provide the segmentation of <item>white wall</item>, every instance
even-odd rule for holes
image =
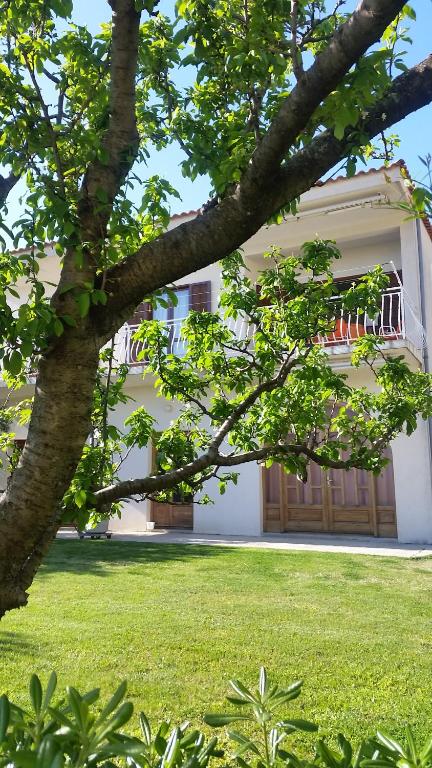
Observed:
[[[217,480],[213,479],[206,484],[205,490],[215,503],[211,505],[194,505],[194,531],[198,533],[253,536],[260,536],[262,532],[262,488],[260,467],[255,463],[251,463],[239,468],[239,476],[237,485],[230,483],[224,496],[219,494]]]
[[[400,434],[392,444],[398,537],[399,541],[406,543],[432,543],[432,482],[428,427],[427,422],[420,421],[415,432],[409,437],[405,434]]]
[[[111,420],[116,426],[123,428],[124,422],[128,415],[142,404],[156,420],[156,426],[162,429],[167,428],[170,422],[178,413],[178,405],[157,397],[154,389],[144,384],[137,375],[133,374],[129,378],[129,385],[126,392],[135,399],[125,404],[120,404]],[[142,531],[146,529],[146,523],[150,520],[151,502],[147,500],[142,502],[130,500],[123,503],[121,519],[113,518],[110,522],[109,528],[113,531]],[[149,445],[142,449],[134,448],[120,468],[119,475],[121,479],[128,479],[145,477],[152,471],[152,446]]]
[[[378,264],[383,265],[384,271],[388,272],[392,271],[391,261],[397,270],[402,268],[401,253],[401,245],[397,229],[395,232],[388,232],[386,236],[374,238],[363,238],[360,244],[355,241],[349,242],[344,241],[338,242],[335,230],[335,238],[343,258],[334,262],[332,268],[336,279],[364,273]],[[250,279],[259,283],[259,272],[271,266],[265,260],[256,257],[244,259],[248,270],[247,274]],[[268,246],[272,244],[270,229]],[[283,249],[288,252],[288,248]],[[298,249],[293,248],[294,252]]]

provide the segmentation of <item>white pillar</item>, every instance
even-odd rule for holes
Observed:
[[[399,435],[392,443],[395,489],[398,538],[400,542],[421,544],[432,543],[432,484],[428,426],[426,421],[420,420],[414,433],[409,437],[405,434]]]
[[[144,532],[147,528],[147,523],[150,519],[151,502],[147,500],[142,502],[129,500],[122,502],[122,517],[111,517],[109,523],[109,530],[115,532]],[[120,467],[119,476],[122,481],[131,478],[144,477],[151,471],[152,459],[152,449],[150,444],[143,449],[133,448],[128,457]],[[125,419],[136,406],[136,402],[130,402],[118,405],[111,419],[118,427],[123,428]]]
[[[213,479],[205,484],[205,491],[215,503],[211,505],[194,505],[194,532],[210,534],[260,536],[262,532],[262,494],[261,469],[255,462],[241,466],[237,485],[229,483],[225,495],[219,494],[217,481]]]
[[[415,321],[416,317],[421,323],[421,303],[420,286],[419,257],[416,224],[414,220],[409,220],[401,222],[400,229],[402,278],[405,297],[405,326],[408,339],[416,339],[418,335],[418,328]]]

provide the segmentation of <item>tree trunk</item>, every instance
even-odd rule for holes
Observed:
[[[19,463],[0,502],[0,618],[9,610],[25,605],[28,597],[26,591],[60,525],[60,503],[72,479],[90,428],[93,392],[98,362],[98,345],[90,337],[80,339],[76,332],[63,337],[63,343],[41,360],[35,390],[34,405],[25,446]]]

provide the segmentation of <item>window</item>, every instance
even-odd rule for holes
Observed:
[[[168,292],[161,295],[166,302],[167,306],[158,305],[154,310],[149,302],[142,302],[129,322],[130,326],[138,325],[145,320],[155,319],[167,323],[169,328],[169,351],[179,355],[183,354],[185,350],[184,343],[181,338],[181,322],[188,314],[189,310],[200,311],[211,311],[211,281],[205,281],[179,287],[174,290],[178,300],[175,305],[170,301]],[[130,364],[142,364],[142,360],[138,361],[138,355],[142,348],[142,343],[131,340],[128,352],[128,360]]]
[[[180,288],[175,291],[177,302],[175,305],[170,301],[169,294],[164,293],[161,298],[167,303],[167,307],[160,304],[153,310],[153,319],[167,323],[169,331],[169,351],[180,356],[185,353],[185,343],[181,336],[181,330],[182,322],[189,312],[189,288]]]

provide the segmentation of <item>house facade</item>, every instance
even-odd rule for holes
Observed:
[[[326,348],[332,366],[346,374],[349,382],[356,386],[374,387],[373,379],[367,367],[353,368],[350,361],[353,340],[362,332],[374,333],[384,338],[383,350],[389,354],[402,354],[411,368],[429,371],[429,352],[432,342],[432,241],[427,222],[406,219],[406,214],[392,204],[406,199],[407,193],[399,164],[389,168],[360,173],[353,177],[330,180],[313,188],[301,198],[298,214],[287,218],[282,224],[264,227],[244,245],[243,256],[250,275],[259,285],[259,274],[265,267],[263,254],[272,245],[279,246],[284,254],[296,252],[304,242],[317,236],[336,240],[343,257],[334,267],[335,278],[349,283],[379,263],[390,278],[389,288],[383,293],[380,311],[374,319],[354,314],[336,324],[334,333],[316,340]],[[174,505],[129,501],[124,503],[121,519],[112,519],[108,527],[114,532],[142,532],[150,521],[161,527],[185,527],[199,533],[259,536],[267,532],[318,532],[393,537],[402,542],[432,543],[432,431],[429,421],[419,421],[417,430],[409,437],[403,433],[393,441],[388,451],[389,463],[379,479],[362,470],[323,470],[315,465],[311,466],[307,483],[303,484],[274,465],[268,470],[254,463],[241,467],[237,486],[231,485],[222,497],[218,492],[217,481],[209,481],[205,491],[215,500],[213,505],[186,504]],[[118,407],[114,418],[120,427],[131,411],[142,404],[153,416],[163,430],[178,413],[176,404],[156,396],[153,381],[138,358],[139,344],[133,337],[138,323],[149,317],[149,308],[143,305],[118,334],[116,341],[117,359],[130,365],[126,388],[133,400]],[[177,306],[154,310],[153,317],[168,323],[172,349],[180,353],[184,342],[181,335],[182,320],[191,309],[217,311],[221,282],[219,265],[214,264],[187,277],[176,285]],[[146,476],[154,466],[154,449],[150,446],[145,450],[132,450],[120,469],[122,478]],[[55,258],[49,259],[49,254],[42,264],[47,281],[53,277]],[[172,228],[199,214],[194,211],[172,217]],[[17,439],[25,439],[25,430],[17,430]]]

